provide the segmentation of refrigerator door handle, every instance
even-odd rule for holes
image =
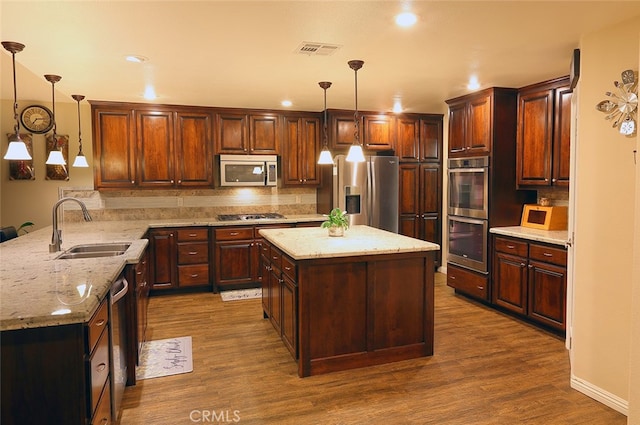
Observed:
[[[376,193],[375,180],[375,170],[371,161],[369,159],[366,163],[367,169],[367,195],[366,200],[367,204],[365,205],[367,216],[367,225],[372,226],[373,210],[373,206],[377,200],[373,198]]]

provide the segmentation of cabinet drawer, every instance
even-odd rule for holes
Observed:
[[[104,329],[107,328],[108,322],[108,311],[107,298],[101,304],[96,312],[89,322],[88,331],[88,339],[89,343],[88,352],[92,353]]]
[[[107,425],[112,423],[111,408],[111,401],[109,380],[107,380],[107,384],[105,386],[101,397],[92,419],[91,424],[94,425]]]
[[[253,239],[253,227],[246,227],[244,228],[215,229],[215,237],[216,241],[233,240]]]
[[[296,273],[296,266],[294,261],[289,257],[283,254],[282,259],[282,269],[283,273],[287,275],[289,277],[295,282],[297,278]]]
[[[464,293],[472,296],[486,300],[488,299],[488,286],[487,277],[473,273],[464,269],[455,267],[449,264],[447,268],[447,285]]]
[[[527,243],[523,241],[519,241],[511,239],[496,237],[495,240],[495,251],[501,252],[509,254],[523,257],[527,257]]]
[[[208,263],[208,242],[197,242],[193,243],[178,243],[178,264],[193,264]]]
[[[530,247],[529,257],[530,259],[554,264],[563,266],[567,266],[567,254],[566,250],[559,248],[550,247],[541,245],[531,244]]]
[[[178,229],[177,232],[178,242],[196,241],[208,241],[208,228],[189,228],[187,229]]]
[[[271,246],[267,241],[263,239],[260,243],[260,250],[262,255],[268,259],[270,258],[270,254]]]
[[[201,264],[199,265],[192,265],[178,266],[178,278],[179,286],[205,285],[209,283],[209,266],[206,264]]]
[[[91,411],[94,411],[98,403],[101,394],[109,375],[109,343],[108,332],[103,332],[95,349],[91,356],[90,361],[91,391]]]
[[[282,258],[283,256],[281,251],[277,248],[272,246],[270,251],[270,255],[269,257],[271,265],[280,269],[282,268]]]

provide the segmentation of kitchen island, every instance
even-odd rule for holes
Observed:
[[[266,229],[259,232],[268,243],[262,253],[265,266],[275,278],[263,281],[263,309],[298,362],[298,375],[301,377],[433,355],[434,303],[433,295],[434,275],[434,258],[439,245],[366,226],[353,226],[345,232],[345,237],[329,237],[325,228]]]

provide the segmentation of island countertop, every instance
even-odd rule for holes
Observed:
[[[343,237],[329,237],[327,228],[298,228],[276,229],[263,229],[259,231],[261,235],[295,260],[326,258],[369,255],[392,254],[425,251],[433,251],[440,250],[440,245],[363,225],[355,225],[346,230]]]

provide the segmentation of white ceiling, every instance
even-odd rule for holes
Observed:
[[[0,1],[1,40],[25,43],[24,51],[16,55],[19,99],[35,100],[51,106],[51,85],[43,79],[43,74],[59,74],[63,78],[56,86],[56,101],[73,103],[70,94],[82,94],[93,100],[147,102],[142,96],[146,84],[153,84],[159,97],[153,103],[281,109],[280,100],[291,99],[293,110],[323,110],[323,93],[317,82],[325,80],[334,84],[327,92],[328,108],[354,109],[354,73],[346,63],[352,59],[364,60],[364,67],[358,73],[358,105],[361,110],[390,111],[395,97],[400,99],[407,112],[442,112],[447,109],[443,100],[470,92],[465,86],[471,74],[476,74],[482,88],[492,86],[517,87],[568,74],[572,50],[579,47],[580,36],[640,14],[640,1],[530,1],[317,1],[23,1]],[[341,45],[340,50],[329,56],[304,55],[294,52],[303,41]],[[2,99],[13,98],[10,54],[2,49]],[[418,24],[406,30],[394,25],[394,15],[406,8],[418,14]],[[123,60],[129,54],[146,56],[149,61],[141,65]]]

